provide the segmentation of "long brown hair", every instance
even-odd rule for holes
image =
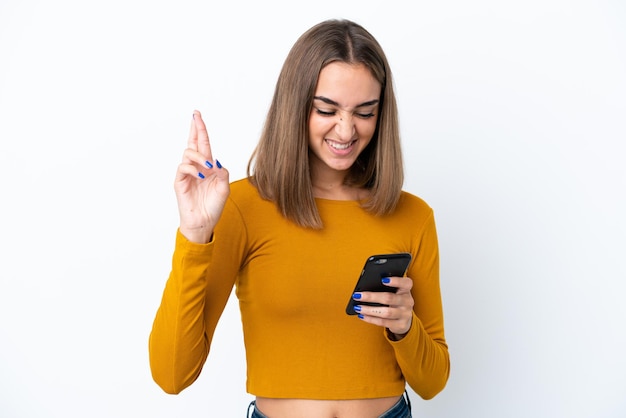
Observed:
[[[333,62],[365,65],[382,85],[377,126],[369,145],[365,148],[351,168],[345,183],[370,190],[369,198],[361,204],[365,209],[377,215],[389,214],[394,210],[400,197],[404,176],[399,133],[397,109],[390,68],[382,48],[373,36],[361,26],[348,20],[328,20],[314,26],[300,36],[287,56],[278,79],[260,140],[249,161],[247,172],[262,197],[275,202],[283,215],[302,227],[319,228],[323,226],[314,199],[309,167],[308,122],[319,74],[324,67]]]

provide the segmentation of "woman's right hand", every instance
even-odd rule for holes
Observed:
[[[188,240],[198,243],[207,243],[211,238],[215,226],[219,220],[230,191],[228,171],[222,167],[219,161],[213,159],[208,135],[205,124],[199,111],[194,111],[187,147],[177,171],[174,185],[180,217],[180,231]]]

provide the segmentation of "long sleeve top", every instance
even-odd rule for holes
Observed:
[[[358,201],[315,200],[324,226],[318,230],[300,227],[283,217],[274,203],[263,199],[247,178],[232,183],[230,195],[210,243],[194,244],[177,231],[171,271],[153,325],[149,341],[150,364],[154,380],[168,393],[178,393],[197,379],[209,352],[215,328],[234,286],[240,307],[247,364],[247,392],[257,396],[283,398],[326,399],[358,399],[401,395],[407,382],[415,392],[427,400],[443,390],[449,376],[449,356],[444,334],[444,322],[439,280],[439,252],[433,211],[423,200],[404,191],[394,214],[378,217],[363,209]],[[410,252],[413,258],[406,275],[413,280],[412,295],[415,301],[412,324],[408,334],[398,341],[392,341],[383,328],[346,314],[345,309],[367,256],[397,252]]]

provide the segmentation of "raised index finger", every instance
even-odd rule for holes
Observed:
[[[197,150],[210,161],[212,161],[212,156],[208,133],[205,124],[199,111],[195,110],[193,116],[193,120],[194,124],[193,131],[195,131],[195,141],[197,145]]]

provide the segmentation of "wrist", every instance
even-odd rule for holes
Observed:
[[[404,333],[398,334],[397,334],[386,328],[387,336],[391,341],[399,341],[403,339],[408,333],[408,331]]]
[[[188,241],[199,244],[204,244],[208,243],[212,240],[213,234],[213,230],[204,226],[191,228],[182,225],[178,227],[180,232]]]

